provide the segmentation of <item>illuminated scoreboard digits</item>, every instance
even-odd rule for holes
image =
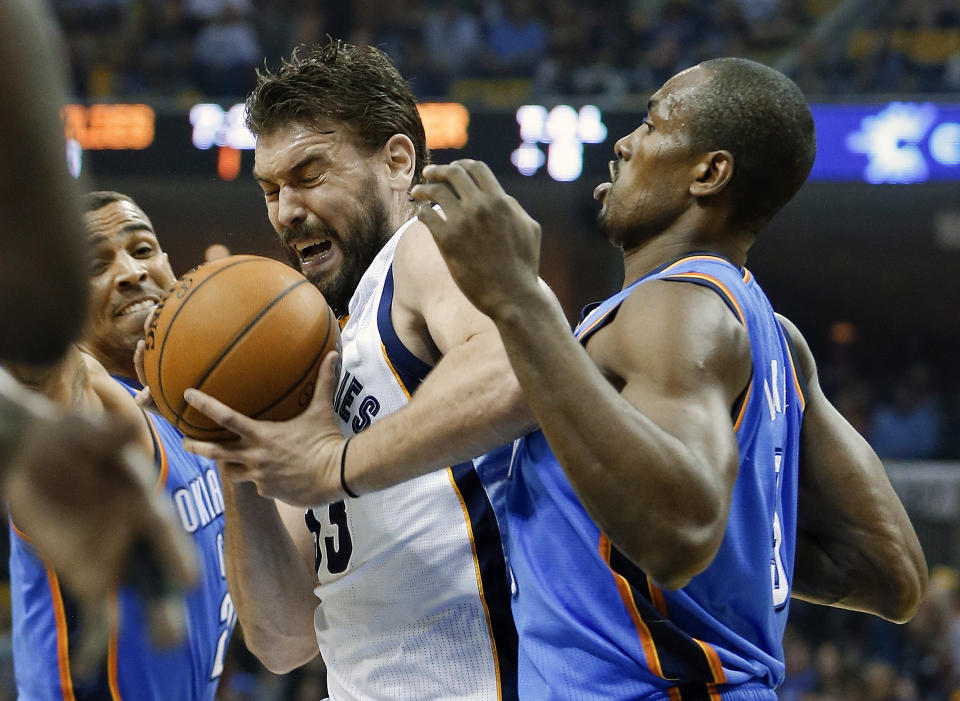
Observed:
[[[75,143],[84,150],[140,150],[148,148],[153,142],[155,131],[155,112],[150,106],[143,104],[96,104],[89,106],[70,104],[63,107],[63,116],[66,139]]]
[[[245,105],[241,103],[236,104],[226,110],[218,104],[203,103],[192,106],[189,117],[192,128],[192,141],[195,147],[206,151],[215,145],[220,147],[218,158],[218,175],[224,180],[233,180],[240,173],[240,151],[255,149],[256,139],[245,125]],[[459,103],[422,103],[418,107],[426,135],[428,148],[435,149],[463,148],[468,140],[469,110]]]
[[[245,125],[245,108],[243,104],[236,104],[226,110],[216,104],[203,103],[192,106],[189,115],[190,122],[193,128],[192,135],[193,144],[199,149],[206,150],[213,146],[228,147],[238,150],[255,149],[255,139]]]
[[[418,104],[429,148],[439,151],[439,159],[472,158],[483,159],[498,176],[510,173],[562,182],[606,178],[606,164],[613,156],[613,138],[631,133],[643,119],[639,111],[600,111],[595,105],[523,105],[515,111],[495,110],[471,112],[464,105],[451,102]],[[195,104],[186,116],[181,110],[158,113],[147,104],[68,104],[62,110],[68,167],[75,177],[84,169],[99,175],[216,175],[227,181],[239,177],[245,153],[255,148],[255,140],[245,125],[244,104],[225,106],[211,103]],[[872,104],[833,103],[811,105],[817,131],[817,156],[809,180],[825,182],[861,182],[871,184],[916,184],[928,182],[960,181],[960,103],[897,101]]]
[[[82,155],[85,150],[146,150],[154,143],[156,116],[154,110],[147,104],[97,104],[86,106],[75,104],[68,104],[63,107],[62,114],[66,144],[66,159],[69,172],[75,179],[80,176],[82,169]]]
[[[599,109],[592,105],[585,105],[578,111],[568,105],[558,105],[549,111],[542,105],[525,105],[518,109],[516,116],[522,142],[511,155],[511,161],[520,173],[526,176],[532,176],[545,164],[550,178],[563,182],[573,181],[580,177],[583,167],[583,143],[600,144],[607,138],[607,128],[603,123]],[[538,144],[547,144],[547,154],[543,153]]]

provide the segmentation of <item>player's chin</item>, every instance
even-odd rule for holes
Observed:
[[[597,215],[596,224],[598,232],[605,238],[609,239],[610,230],[610,224],[608,216],[608,211],[605,203],[601,208]]]

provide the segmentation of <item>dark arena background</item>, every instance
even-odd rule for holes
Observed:
[[[747,262],[778,310],[794,320],[810,340],[828,396],[880,453],[921,537],[932,575],[928,597],[914,620],[901,627],[862,615],[794,603],[785,643],[788,673],[780,698],[807,701],[960,699],[960,371],[955,350],[960,342],[960,15],[959,0],[597,0],[587,4],[564,0],[415,0],[336,2],[301,0],[53,0],[71,69],[72,102],[63,111],[70,166],[90,187],[128,192],[149,214],[178,274],[202,261],[208,247],[220,243],[233,252],[281,256],[252,172],[254,142],[244,127],[242,102],[259,65],[274,66],[299,43],[321,41],[328,35],[380,46],[392,57],[417,94],[435,162],[465,157],[483,159],[543,228],[542,275],[557,293],[572,322],[586,302],[604,297],[620,285],[618,254],[596,234],[593,188],[606,178],[614,142],[640,124],[649,94],[674,72],[716,55],[749,56],[794,77],[811,102],[818,129],[818,158],[809,182],[763,233]],[[246,651],[240,626],[233,638],[218,699],[320,699],[325,693],[320,661],[282,677],[270,674]],[[0,699],[15,699],[7,624],[0,645]]]

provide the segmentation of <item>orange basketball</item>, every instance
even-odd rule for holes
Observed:
[[[187,388],[198,388],[241,413],[256,419],[285,420],[305,410],[313,395],[319,365],[326,353],[339,347],[339,325],[321,293],[297,271],[277,261],[260,256],[236,255],[210,262],[187,273],[177,281],[154,311],[147,330],[144,366],[147,383],[162,415],[184,434],[201,440],[220,441],[235,437],[188,405],[182,395]]]

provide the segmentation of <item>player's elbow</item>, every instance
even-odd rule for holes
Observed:
[[[712,561],[717,551],[716,547],[685,544],[678,547],[668,557],[662,557],[652,566],[647,568],[647,573],[662,589],[669,590],[681,589],[687,585],[691,579],[706,569]]]
[[[286,674],[302,666],[317,656],[319,650],[315,639],[312,635],[308,638],[301,636],[294,638],[285,638],[251,635],[245,630],[244,642],[249,651],[270,671],[275,674]]]
[[[642,566],[647,575],[660,587],[667,590],[674,590],[682,588],[688,584],[690,580],[708,567],[716,555],[723,537],[723,529],[709,523],[674,528],[668,536],[665,532],[662,542],[663,546],[656,549],[651,558],[649,550],[646,556],[636,562],[643,562]]]
[[[286,674],[302,666],[318,655],[318,649],[315,645],[312,649],[303,647],[295,654],[278,649],[280,647],[250,648],[251,653],[271,672],[279,675]]]
[[[914,617],[925,596],[928,584],[928,573],[925,561],[921,555],[918,562],[915,558],[901,558],[900,565],[891,568],[888,580],[889,585],[887,590],[883,607],[880,613],[884,618],[897,623],[905,623]]]

